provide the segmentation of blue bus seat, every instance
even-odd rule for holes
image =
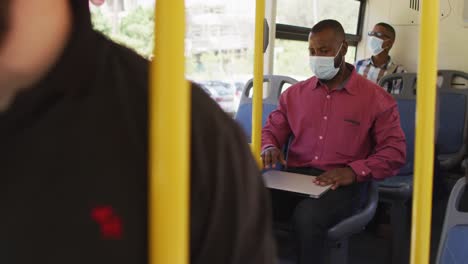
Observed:
[[[466,246],[468,243],[468,212],[461,212],[458,210],[461,198],[466,188],[466,178],[464,177],[459,179],[452,190],[447,207],[445,217],[437,259],[437,264],[463,264],[468,263],[468,250],[466,250]]]
[[[269,83],[269,89],[267,89],[267,93],[263,100],[262,123],[262,127],[264,126],[269,114],[276,109],[281,91],[282,87],[286,84],[293,84],[297,83],[297,80],[286,76],[274,75],[265,75],[263,81]],[[249,143],[251,140],[252,118],[252,99],[250,96],[251,91],[253,87],[253,79],[250,79],[246,84],[243,91],[241,95],[239,106],[236,114],[235,119],[242,127],[246,135]]]
[[[438,86],[438,96],[436,112],[436,125],[437,129],[436,136],[436,141],[439,151],[438,157],[442,169],[446,171],[458,167],[466,153],[466,146],[464,143],[468,133],[467,125],[468,123],[468,116],[464,113],[468,113],[468,105],[466,97],[468,94],[464,88],[468,88],[468,73],[451,70],[438,70],[439,81]],[[416,73],[397,73],[384,76],[379,83],[382,86],[391,81],[398,80],[402,80],[403,84],[402,90],[400,94],[406,98],[412,98],[416,93],[417,87],[416,83],[417,79]],[[464,81],[456,81],[461,79]]]
[[[363,203],[356,209],[356,213],[349,217],[341,221],[327,230],[327,235],[326,246],[327,254],[325,257],[326,261],[324,262],[331,264],[344,264],[348,263],[348,258],[349,238],[353,235],[362,232],[370,221],[371,221],[375,214],[379,198],[378,184],[372,180],[366,185],[362,185],[366,188],[365,192],[366,196]],[[275,223],[275,227],[279,229],[283,233],[285,232],[289,233],[293,230],[289,223]],[[280,263],[284,264],[288,263],[292,263],[290,259],[281,259]]]
[[[372,181],[367,185],[368,189],[366,193],[367,195],[367,200],[355,214],[343,220],[328,230],[327,235],[329,254],[329,264],[346,264],[348,261],[348,249],[349,239],[351,235],[361,232],[375,215],[379,197],[378,186],[376,182]]]
[[[405,134],[406,140],[406,148],[407,152],[405,165],[401,169],[398,175],[391,177],[379,182],[379,190],[381,201],[391,205],[390,212],[390,221],[393,229],[392,248],[392,263],[407,263],[409,254],[410,224],[410,217],[408,213],[407,203],[410,199],[412,195],[413,185],[413,175],[414,157],[416,101],[414,95],[410,96],[405,94],[395,95],[400,115],[401,127]]]
[[[249,143],[251,142],[252,120],[252,104],[240,104],[237,112],[235,118],[236,121],[241,125]],[[262,118],[262,127],[264,126],[269,115],[269,114],[277,108],[277,104],[265,103],[264,101],[263,105]]]
[[[437,138],[437,144],[439,148],[439,159],[441,163],[441,167],[446,170],[458,167],[466,154],[466,146],[465,142],[468,132],[468,90],[464,89],[454,88],[458,86],[454,81],[457,77],[465,79],[468,84],[468,73],[458,71],[442,70],[437,73],[442,77],[442,82],[440,83],[439,96],[440,126]]]
[[[410,106],[408,101],[415,100],[415,91],[416,80],[414,77],[408,84],[411,88],[404,86],[400,95],[395,97],[398,103],[400,114],[402,128],[405,132],[407,143],[407,161],[404,167],[400,171],[399,175],[388,179],[380,183],[380,188],[381,200],[391,204],[391,220],[395,235],[393,241],[392,252],[393,263],[405,263],[408,261],[409,237],[409,218],[407,204],[412,195],[413,179],[412,174],[414,154],[415,106],[415,102]],[[468,112],[468,91],[464,90],[451,88],[450,84],[452,79],[461,74],[459,73],[443,71],[438,73],[444,75],[443,80],[438,91],[437,116],[436,114],[437,128],[436,143],[439,150],[438,158],[443,169],[447,170],[458,166],[461,162],[466,152],[466,147],[464,143],[467,135],[467,130],[468,118],[466,113]],[[396,75],[386,78],[392,80],[401,76]]]
[[[448,89],[452,88],[459,89],[468,88],[468,73],[460,71],[454,70],[439,70],[438,72],[438,76],[440,80],[438,84],[440,88],[444,89]],[[458,83],[457,78],[459,78],[463,79],[463,81]]]
[[[379,197],[378,185],[375,181],[370,181],[361,192],[362,196],[361,203],[356,209],[356,213],[349,217],[341,221],[327,231],[327,235],[328,263],[333,264],[346,264],[348,261],[348,244],[350,236],[358,233],[362,231],[375,215]],[[283,149],[284,156],[287,161],[288,158],[288,150],[291,143],[294,138],[292,134]],[[290,225],[283,225],[281,229],[287,230]]]
[[[407,97],[413,96],[415,94],[416,84],[417,74],[415,73],[395,73],[387,75],[386,75],[381,78],[379,82],[380,87],[384,87],[392,82],[401,80],[401,88],[400,95]]]

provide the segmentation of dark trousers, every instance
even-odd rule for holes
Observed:
[[[273,210],[273,216],[275,221],[283,223],[289,223],[292,225],[297,248],[298,264],[322,263],[326,254],[325,247],[327,230],[343,219],[351,215],[358,206],[360,198],[360,184],[354,184],[349,186],[340,187],[336,190],[330,190],[317,199],[311,198],[288,192],[273,190],[271,191]],[[287,171],[311,175],[319,175],[323,172],[313,168],[291,168]]]

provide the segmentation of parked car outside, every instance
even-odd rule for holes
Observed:
[[[203,89],[209,94],[211,98],[217,102],[224,111],[232,115],[234,114],[237,109],[234,104],[234,90],[231,90],[228,84],[220,81],[202,81],[198,83],[203,87]]]

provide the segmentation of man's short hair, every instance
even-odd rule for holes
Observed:
[[[390,37],[393,39],[395,39],[396,35],[396,32],[394,28],[389,24],[382,22],[378,23],[374,26],[381,26],[385,28],[391,35]]]
[[[335,32],[337,36],[341,37],[344,39],[345,38],[345,34],[344,30],[342,26],[338,21],[331,19],[327,19],[319,22],[312,27],[311,32],[312,34],[315,33],[321,32],[327,29],[331,29]]]

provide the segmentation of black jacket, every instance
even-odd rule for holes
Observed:
[[[0,113],[0,263],[18,264],[35,263],[61,264],[86,263],[138,264],[147,262],[147,110],[148,62],[131,51],[112,42],[91,29],[87,1],[72,0],[74,15],[73,33],[59,61],[39,83],[18,95],[13,104],[6,112]],[[272,263],[274,254],[271,232],[269,198],[241,130],[203,91],[195,87],[192,91],[191,178],[191,263]]]

